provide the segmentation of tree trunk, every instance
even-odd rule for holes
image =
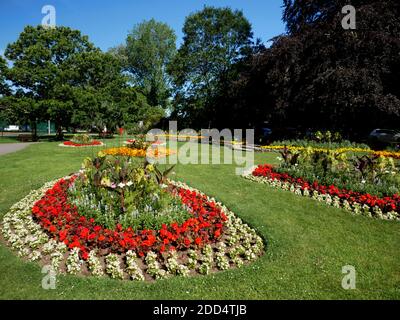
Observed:
[[[37,131],[37,123],[38,122],[34,121],[32,123],[32,141],[36,141],[38,140]]]
[[[56,135],[56,140],[60,140],[59,141],[63,140],[63,135],[62,126],[58,123],[56,123],[56,129],[57,127],[56,132],[57,130]]]

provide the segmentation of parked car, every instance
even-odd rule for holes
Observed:
[[[14,125],[9,125],[9,126],[4,128],[4,131],[18,131],[20,130],[19,127],[20,126]]]
[[[374,129],[369,135],[368,139],[371,144],[376,145],[389,145],[396,144],[400,143],[400,131],[396,130],[386,129]]]

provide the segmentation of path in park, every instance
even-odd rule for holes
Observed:
[[[4,155],[5,154],[15,152],[23,149],[32,144],[34,143],[3,143],[1,144],[0,145],[0,155]]]

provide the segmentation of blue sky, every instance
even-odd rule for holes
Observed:
[[[137,23],[152,18],[169,24],[175,31],[178,37],[178,45],[182,37],[182,26],[187,15],[203,8],[204,5],[212,5],[218,7],[228,6],[234,9],[240,9],[252,24],[255,38],[260,38],[265,42],[275,36],[285,32],[285,27],[281,20],[282,12],[282,0],[166,0],[40,0],[0,0],[0,54],[2,54],[8,43],[15,41],[25,25],[35,25],[40,24],[43,17],[41,10],[44,5],[53,5],[56,9],[56,25],[62,25],[81,30],[83,34],[88,35],[90,40],[97,46],[104,50],[124,42],[128,31]]]

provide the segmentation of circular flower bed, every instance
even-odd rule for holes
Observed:
[[[238,218],[222,204],[200,192],[182,183],[162,179],[161,191],[180,201],[188,214],[182,222],[169,221],[158,228],[136,228],[118,223],[112,228],[98,221],[97,216],[92,217],[71,201],[75,196],[78,181],[94,173],[94,181],[98,172],[85,169],[78,174],[45,184],[41,189],[32,192],[12,207],[3,219],[2,230],[4,237],[11,247],[21,256],[33,261],[39,260],[43,264],[49,264],[58,272],[98,276],[107,275],[117,279],[151,280],[169,277],[175,275],[185,276],[199,274],[208,274],[215,271],[237,267],[254,260],[263,253],[263,242],[256,232]],[[125,201],[128,201],[128,182],[120,186],[118,191],[106,182],[103,175],[100,183],[107,184],[98,193],[111,192],[127,193]],[[130,188],[134,188],[135,192],[141,188],[139,177]],[[92,167],[96,170],[105,164],[95,160]],[[141,170],[136,170],[130,175],[135,177]]]
[[[72,141],[66,141],[60,144],[59,145],[59,146],[64,147],[85,147],[98,146],[102,146],[104,145],[103,142],[96,140],[91,141],[93,142],[87,143],[79,143]]]
[[[104,144],[100,141],[92,139],[92,137],[87,134],[80,134],[74,136],[71,141],[66,141],[60,144],[59,145],[59,146],[66,147],[82,147],[99,146],[103,146]]]

